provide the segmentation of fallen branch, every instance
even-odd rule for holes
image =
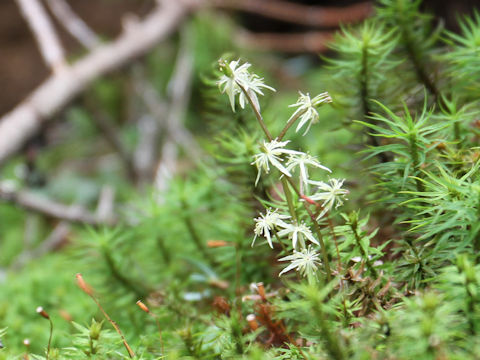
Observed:
[[[16,0],[22,14],[34,35],[39,47],[41,53],[46,63],[52,70],[57,71],[63,68],[66,64],[65,62],[64,51],[60,43],[59,39],[49,18],[42,4],[37,0]]]
[[[80,43],[86,48],[92,50],[101,44],[99,39],[95,33],[88,26],[71,8],[69,4],[64,0],[47,0],[47,4],[61,25]]]
[[[70,222],[76,222],[96,226],[104,224],[113,224],[116,220],[111,218],[107,221],[105,221],[81,206],[76,205],[68,206],[40,196],[31,192],[22,190],[16,190],[11,187],[4,184],[0,183],[0,199],[14,204],[29,211],[37,212],[46,216],[53,218]]]
[[[215,7],[219,8],[243,11],[286,22],[315,27],[336,27],[342,23],[351,23],[358,22],[364,19],[372,13],[373,7],[370,2],[365,2],[344,7],[314,6],[308,6],[280,0],[210,0],[209,4]]]
[[[0,118],[0,164],[16,152],[21,149],[25,142],[41,128],[43,122],[49,120],[74,98],[88,87],[94,80],[107,73],[119,68],[138,56],[142,55],[173,32],[186,16],[190,8],[186,1],[162,1],[160,5],[146,18],[133,26],[129,27],[117,40],[99,47],[62,71],[55,73],[41,85],[13,110]]]
[[[0,118],[0,165],[22,148],[28,140],[40,130],[44,122],[49,121],[95,80],[100,77],[121,67],[150,50],[155,45],[169,36],[183,21],[191,10],[198,7],[214,7],[249,12],[279,20],[311,26],[336,26],[340,23],[345,23],[358,21],[371,14],[372,8],[370,1],[346,7],[326,7],[301,5],[281,0],[157,0],[158,5],[144,20],[131,22],[117,39],[109,43],[95,47],[92,51],[71,65],[65,63],[62,48],[45,10],[37,0],[16,0],[36,37],[43,55],[50,66],[56,70],[50,77],[10,112]],[[319,51],[324,47],[320,41],[321,36],[317,34],[315,37],[302,35],[302,38],[276,38],[261,36],[249,40],[266,47],[282,49],[288,51],[298,51],[295,42],[301,41],[308,51]],[[192,143],[192,138],[178,127],[174,132],[177,141]],[[76,16],[73,12],[68,15],[64,12],[60,17],[66,27],[67,21],[72,22],[72,16]],[[52,4],[61,4],[64,0],[48,0]]]

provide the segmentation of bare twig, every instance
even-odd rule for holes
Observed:
[[[65,60],[64,51],[60,43],[59,39],[49,18],[42,4],[37,0],[16,0],[21,12],[32,31],[39,46],[42,55],[46,63],[53,71],[57,71],[61,69],[66,65]]]
[[[43,121],[49,120],[96,79],[101,76],[118,68],[146,52],[173,32],[186,16],[190,8],[185,0],[179,1],[163,1],[162,6],[157,8],[142,21],[122,34],[119,38],[111,43],[99,47],[63,71],[55,73],[41,85],[26,99],[9,113],[0,118],[0,164],[22,147],[24,143],[40,129]],[[35,0],[16,0],[26,2]]]
[[[83,207],[74,205],[70,206],[56,202],[27,191],[18,191],[10,187],[0,183],[0,199],[9,202],[13,203],[27,210],[40,213],[46,216],[71,222],[78,222],[96,226],[104,223],[98,217],[91,213]],[[113,223],[114,219],[110,219],[109,223]]]
[[[341,8],[313,6],[309,7],[281,0],[157,0],[157,7],[144,19],[129,25],[119,37],[110,43],[98,46],[82,58],[69,66],[61,66],[65,63],[62,48],[43,7],[39,4],[39,0],[16,0],[36,37],[46,61],[54,69],[62,69],[62,71],[56,71],[15,108],[0,118],[0,165],[21,149],[26,142],[41,129],[43,122],[50,120],[74,98],[82,92],[96,79],[124,65],[142,55],[168,36],[182,23],[189,11],[198,7],[207,6],[251,12],[280,20],[312,26],[336,26],[341,22],[352,22],[365,18],[372,10],[370,2],[363,3]],[[173,133],[176,143],[193,144],[192,136],[182,127],[176,127]],[[186,104],[189,96],[181,101],[177,99],[177,104]],[[178,118],[175,111],[169,111],[171,118]]]
[[[101,44],[97,36],[80,17],[76,14],[65,0],[47,0],[47,3],[53,13],[61,25],[80,43],[86,48],[92,50]]]
[[[208,4],[220,8],[244,11],[264,16],[270,18],[282,21],[314,27],[335,27],[342,23],[349,23],[361,21],[373,12],[373,5],[369,2],[364,2],[344,7],[310,6],[303,5],[292,2],[280,0],[210,0]]]

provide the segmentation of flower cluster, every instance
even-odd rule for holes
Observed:
[[[278,234],[279,237],[286,235],[292,240],[292,245],[295,250],[297,243],[298,239],[303,243],[305,239],[309,240],[311,242],[319,245],[318,241],[314,237],[310,229],[303,223],[298,224],[289,224],[282,230]]]
[[[261,78],[255,74],[249,72],[248,70],[251,65],[247,63],[240,65],[240,60],[231,61],[228,65],[224,60],[219,60],[220,68],[223,74],[217,83],[222,92],[228,95],[232,109],[235,113],[235,99],[236,95],[239,95],[239,103],[242,109],[243,109],[248,101],[246,95],[246,93],[259,111],[260,107],[257,94],[263,95],[262,88],[265,88],[275,92],[275,89],[263,83],[263,78]]]
[[[290,141],[279,142],[275,139],[269,142],[264,142],[261,148],[262,152],[258,154],[254,155],[254,160],[251,164],[257,166],[258,173],[255,184],[257,186],[262,170],[267,174],[270,172],[270,164],[277,168],[281,172],[287,176],[291,177],[292,176],[288,169],[282,165],[283,159],[280,157],[285,154],[295,155],[296,154],[301,154],[300,152],[283,148]]]
[[[291,218],[289,217],[291,216],[279,214],[277,209],[273,211],[268,208],[265,214],[260,214],[260,217],[254,219],[256,224],[254,232],[255,236],[253,240],[252,245],[253,246],[257,237],[262,235],[266,238],[268,243],[271,248],[273,248],[271,231],[275,231],[276,228],[281,227],[288,227],[288,224],[283,221],[283,220]]]
[[[293,269],[297,270],[304,276],[315,273],[317,267],[320,263],[319,256],[317,252],[313,250],[311,246],[306,249],[305,248],[300,251],[296,251],[294,250],[293,254],[279,259],[281,261],[291,261],[291,263],[279,273],[279,277],[280,276],[289,271]]]
[[[254,155],[252,164],[257,167],[256,187],[262,174],[269,174],[272,167],[277,169],[280,173],[280,178],[285,177],[291,178],[298,171],[299,187],[293,186],[292,179],[288,180],[297,193],[299,198],[312,200],[304,206],[319,205],[321,212],[316,219],[317,221],[328,212],[342,204],[348,191],[342,188],[344,180],[330,179],[327,183],[310,179],[309,169],[314,168],[320,169],[331,173],[330,169],[319,162],[315,157],[310,154],[286,148],[289,142],[281,140],[290,127],[297,121],[296,132],[306,126],[305,136],[311,126],[319,121],[318,107],[332,101],[328,93],[323,93],[311,98],[309,94],[300,93],[298,101],[290,107],[297,107],[286,125],[279,138],[273,138],[266,128],[260,113],[260,109],[257,95],[263,95],[262,89],[276,90],[264,84],[263,79],[249,71],[250,63],[240,64],[239,60],[228,62],[220,60],[220,69],[223,74],[217,83],[223,93],[227,93],[233,111],[235,111],[235,102],[237,94],[242,109],[248,101],[252,107],[256,116],[268,138],[260,147],[260,152]],[[289,199],[290,215],[283,214],[277,209],[268,208],[265,213],[254,219],[255,223],[253,246],[258,236],[263,236],[271,248],[273,248],[273,237],[280,239],[285,237],[292,241],[293,254],[280,259],[280,261],[292,261],[279,275],[294,269],[298,271],[303,275],[312,275],[320,264],[319,257],[311,245],[320,245],[319,241],[304,221],[292,210],[294,206]],[[316,186],[316,192],[309,194],[309,186]],[[317,232],[317,236],[322,236]]]
[[[292,115],[290,119],[294,118],[299,117],[299,122],[297,126],[296,131],[297,133],[307,122],[308,125],[306,130],[303,135],[307,134],[311,126],[319,121],[319,116],[317,108],[321,105],[325,103],[331,103],[332,101],[330,95],[326,92],[320,94],[316,96],[312,99],[308,93],[306,95],[301,92],[298,93],[300,94],[299,98],[295,104],[290,105],[290,107],[297,107],[296,111]]]
[[[318,191],[314,194],[309,197],[312,201],[323,201],[322,206],[323,210],[322,211],[317,218],[317,220],[322,217],[335,206],[336,209],[343,204],[343,199],[349,194],[348,190],[342,188],[345,179],[340,180],[338,179],[330,178],[328,184],[324,182],[320,181],[309,181],[309,183],[313,185],[318,187]]]
[[[306,153],[301,153],[297,155],[290,156],[287,163],[286,169],[290,171],[294,171],[294,169],[298,167],[300,171],[299,173],[301,190],[304,191],[304,188],[308,188],[309,178],[308,166],[316,167],[331,173],[330,169],[320,164],[320,163],[315,157],[310,155]]]

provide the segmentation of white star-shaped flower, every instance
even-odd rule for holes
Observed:
[[[318,241],[314,237],[310,229],[303,223],[297,224],[288,224],[285,228],[278,232],[278,236],[282,236],[287,235],[292,241],[292,245],[295,250],[298,239],[303,239],[305,238],[311,242],[319,245]]]
[[[302,154],[300,152],[283,148],[290,142],[288,141],[279,142],[275,139],[269,142],[264,141],[264,142],[261,148],[262,152],[258,154],[254,155],[254,161],[250,164],[256,166],[258,171],[257,177],[255,182],[255,186],[257,185],[260,178],[261,172],[264,171],[267,175],[270,171],[270,164],[277,168],[281,172],[286,176],[291,177],[291,173],[287,169],[282,163],[283,159],[282,160],[281,156],[287,154],[291,155],[298,154]]]
[[[318,123],[319,117],[317,107],[325,103],[331,103],[332,100],[327,91],[316,96],[312,99],[308,93],[306,95],[300,92],[299,93],[300,95],[296,103],[289,106],[290,107],[297,107],[297,109],[292,115],[289,120],[301,114],[299,117],[299,122],[297,126],[296,131],[297,133],[308,121],[308,125],[304,135],[308,132],[312,124]]]
[[[340,180],[338,179],[330,178],[328,184],[320,181],[309,181],[309,183],[313,185],[318,187],[318,191],[313,195],[309,196],[310,199],[316,201],[323,201],[322,205],[323,209],[319,216],[318,215],[317,220],[322,217],[335,206],[336,209],[343,204],[343,199],[349,194],[348,190],[342,188],[345,179]]]
[[[305,277],[308,273],[313,274],[317,270],[317,266],[320,265],[319,255],[309,245],[308,249],[303,249],[300,251],[296,251],[294,250],[293,254],[279,259],[279,261],[291,261],[291,264],[284,269],[280,272],[279,276],[293,269],[300,272]]]
[[[271,248],[273,248],[272,240],[270,231],[274,230],[277,227],[286,227],[289,225],[282,220],[291,218],[289,215],[285,215],[278,213],[278,209],[273,211],[268,208],[265,214],[260,213],[260,217],[254,219],[255,223],[255,228],[254,230],[255,236],[253,240],[252,245],[253,246],[257,237],[262,235],[266,238],[268,243]]]
[[[236,60],[232,61],[228,64],[221,60],[220,63],[220,68],[224,73],[217,82],[217,84],[220,88],[222,92],[228,95],[232,109],[235,113],[235,98],[238,93],[239,95],[239,102],[242,109],[243,109],[248,101],[245,94],[240,87],[243,87],[259,111],[260,109],[257,94],[263,95],[262,88],[264,88],[275,91],[275,89],[265,84],[262,78],[255,74],[249,72],[248,70],[251,65],[247,63],[240,65],[240,60]]]
[[[330,169],[322,165],[318,161],[315,157],[305,153],[301,153],[299,154],[291,155],[288,160],[285,168],[292,173],[297,166],[300,170],[300,179],[303,185],[307,187],[309,179],[308,166],[312,166],[315,167],[320,168],[331,173]]]

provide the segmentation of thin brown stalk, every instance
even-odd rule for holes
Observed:
[[[101,305],[95,296],[92,289],[83,279],[81,273],[76,275],[78,285],[86,294],[90,296],[104,316],[110,323],[114,328],[121,338],[124,346],[129,354],[130,358],[135,358],[135,353],[129,345],[124,335],[120,328],[114,320],[110,318],[110,317]]]
[[[296,115],[291,118],[290,119],[277,137],[277,141],[281,141],[286,134],[289,129],[298,119],[301,115],[303,115],[306,110],[304,111],[298,112]]]
[[[273,141],[273,138],[267,127],[259,110],[256,106],[251,97],[243,86],[238,81],[236,82],[246,97],[256,117],[258,122],[265,134],[269,141]]]

